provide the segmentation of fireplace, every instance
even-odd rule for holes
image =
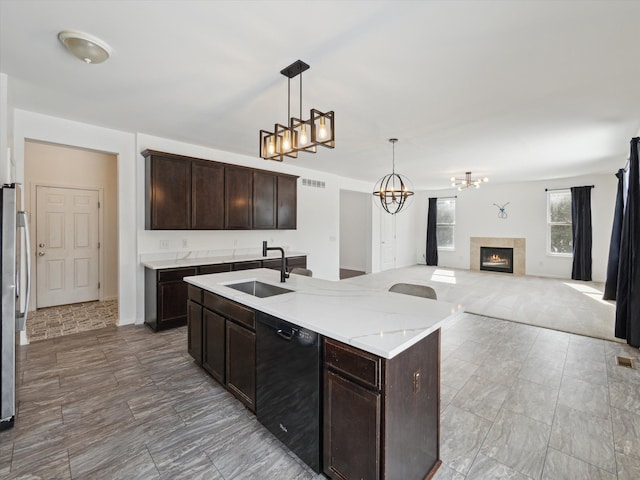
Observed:
[[[486,247],[480,246],[480,270],[508,273],[513,273],[513,248],[493,247]]]

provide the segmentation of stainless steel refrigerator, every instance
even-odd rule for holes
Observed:
[[[0,321],[0,430],[13,426],[16,412],[16,332],[24,330],[29,300],[30,281],[29,276],[30,267],[29,234],[28,221],[26,212],[18,210],[20,195],[19,184],[3,185],[0,197],[0,221],[1,225],[0,248],[0,264],[2,288],[2,307]]]

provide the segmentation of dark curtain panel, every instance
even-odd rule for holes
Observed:
[[[437,198],[429,198],[428,211],[427,226],[426,249],[426,264],[432,266],[437,266],[438,262],[437,239]]]
[[[603,299],[606,300],[616,300],[617,281],[620,250],[620,246],[624,208],[623,188],[624,186],[624,169],[620,169],[616,174],[618,181],[615,209],[614,210],[614,218],[611,236],[606,278]]]
[[[571,187],[572,207],[572,226],[573,248],[573,256],[572,279],[577,280],[592,281],[592,234],[591,211],[591,192],[592,186]]]
[[[631,151],[629,169],[629,182],[627,200],[624,212],[621,237],[616,308],[615,336],[627,340],[627,343],[635,347],[640,347],[640,179],[638,149],[640,138],[633,138],[631,142]]]

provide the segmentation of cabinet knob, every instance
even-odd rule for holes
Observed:
[[[45,244],[43,243],[39,243],[39,248],[44,248],[45,246]]]
[[[39,253],[38,251],[38,256],[42,257],[43,256],[46,254],[42,251],[40,251]]]

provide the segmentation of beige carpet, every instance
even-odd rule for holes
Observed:
[[[418,265],[410,267],[390,270],[348,279],[342,281],[378,289],[387,289],[395,283],[401,282],[428,285],[435,289],[439,300],[462,305],[466,312],[604,339],[618,341],[614,336],[615,302],[602,300],[604,284],[596,282],[586,282],[529,276],[515,276],[507,274],[464,270]]]

